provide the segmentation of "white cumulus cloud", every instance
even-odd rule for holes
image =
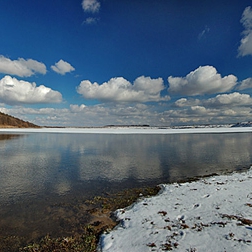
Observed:
[[[83,111],[86,107],[86,105],[82,104],[80,105],[70,104],[70,111],[74,113],[78,113]]]
[[[191,106],[190,109],[192,114],[203,115],[205,115],[207,113],[207,109],[205,107],[201,106],[196,105],[198,106]]]
[[[69,63],[61,59],[62,60],[60,60],[54,65],[51,66],[51,69],[57,73],[62,75],[66,75],[65,74],[75,70],[75,68]]]
[[[46,74],[46,66],[42,63],[32,59],[28,59],[26,60],[22,58],[18,58],[17,60],[12,60],[3,56],[4,55],[0,55],[0,72],[5,74],[16,75],[20,77],[29,77],[37,73],[44,74]]]
[[[242,17],[240,21],[243,25],[245,30],[243,32],[243,37],[242,37],[240,45],[238,49],[239,54],[237,55],[241,56],[252,55],[252,11],[251,6],[247,6],[249,7],[246,7],[242,15]]]
[[[100,6],[100,2],[96,0],[83,0],[82,3],[82,7],[85,12],[93,12],[91,13],[99,12]]]
[[[50,88],[41,85],[37,87],[35,83],[32,83],[14,78],[10,76],[4,76],[0,81],[0,102],[11,105],[20,104],[25,104],[48,103],[58,103],[62,101],[62,94],[57,91],[55,91]]]
[[[200,104],[200,100],[198,99],[189,99],[189,100],[186,98],[181,98],[174,103],[176,107],[180,107],[180,108],[188,106],[195,106]]]
[[[235,93],[217,95],[216,97],[207,99],[206,101],[203,101],[204,104],[210,106],[218,107],[219,106],[230,106],[228,107],[242,106],[251,105],[252,103],[252,99],[249,94],[241,94],[238,92],[233,92]]]
[[[229,91],[236,85],[237,79],[234,75],[230,75],[222,77],[213,66],[200,66],[200,67],[186,75],[186,77],[171,77],[173,76],[168,77],[169,86],[168,91],[171,93],[187,95],[192,96],[208,94],[221,93]]]
[[[156,101],[167,100],[171,99],[167,96],[162,98],[160,92],[165,88],[163,82],[163,78],[152,79],[149,77],[141,76],[136,79],[133,84],[128,81],[122,77],[113,78],[108,81],[100,85],[96,82],[92,83],[88,80],[83,80],[77,88],[77,92],[87,99],[95,99],[105,101],[132,102],[141,102]]]
[[[248,89],[252,88],[252,78],[248,78],[244,80],[243,80],[238,88],[238,90],[241,90]]]
[[[181,108],[185,107],[202,106],[202,105],[207,108],[216,108],[221,109],[221,108],[225,109],[230,108],[235,108],[239,106],[241,107],[244,106],[250,106],[252,103],[252,99],[249,94],[242,94],[238,92],[232,92],[234,93],[224,94],[219,94],[212,98],[199,100],[200,99],[193,99],[181,98],[174,103],[175,107]]]

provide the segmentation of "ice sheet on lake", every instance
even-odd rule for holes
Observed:
[[[109,134],[167,134],[190,133],[231,133],[248,132],[252,132],[252,127],[233,127],[205,128],[198,128],[180,129],[162,128],[152,127],[144,128],[120,127],[116,128],[115,126],[111,128],[1,128],[0,133],[6,133],[10,132],[15,133],[78,133]]]

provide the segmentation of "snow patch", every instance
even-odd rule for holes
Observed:
[[[163,191],[156,196],[149,198],[145,198],[134,204],[129,208],[117,210],[115,213],[120,223],[115,229],[108,233],[101,236],[99,251],[106,252],[120,252],[129,251],[133,252],[146,251],[212,251],[251,251],[252,243],[252,166],[249,171],[241,173],[234,173],[230,175],[223,175],[211,177],[188,183],[162,185]]]

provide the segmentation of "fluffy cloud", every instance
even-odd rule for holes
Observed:
[[[171,77],[173,76],[168,77],[169,86],[168,91],[171,93],[187,95],[193,96],[200,95],[208,94],[221,93],[229,91],[236,85],[237,79],[234,75],[229,75],[222,78],[220,74],[218,74],[216,69],[212,66],[204,66],[200,67],[186,75],[186,77]]]
[[[100,7],[100,2],[96,0],[83,0],[82,3],[82,7],[85,12],[90,12],[94,13],[99,11]]]
[[[71,104],[69,108],[60,109],[50,108],[32,108],[17,106],[8,109],[0,108],[0,111],[20,118],[27,121],[27,120],[39,125],[70,126],[102,126],[112,124],[152,124],[152,125],[156,123],[157,115],[151,111],[152,107],[151,105],[139,104],[132,106],[128,106],[124,104],[119,104],[113,105],[109,104],[99,104],[91,106]]]
[[[12,60],[3,56],[4,55],[0,55],[0,72],[6,74],[16,75],[22,77],[28,77],[33,75],[37,73],[44,74],[46,74],[46,66],[42,63],[35,60],[31,59],[26,60],[22,58],[18,58],[18,60]]]
[[[246,7],[242,15],[242,16],[241,20],[240,20],[244,27],[243,36],[241,40],[241,43],[238,49],[239,54],[238,54],[239,56],[252,55],[252,10],[250,6],[249,6],[247,7]]]
[[[252,78],[248,78],[244,80],[243,80],[238,88],[238,90],[241,90],[248,89],[252,88]]]
[[[70,106],[70,111],[74,113],[82,112],[86,107],[87,106],[83,104],[79,105],[81,106],[72,104]]]
[[[241,106],[251,106],[252,102],[252,99],[249,94],[241,94],[238,92],[233,92],[235,93],[225,94],[220,94],[212,98],[206,99],[205,100],[181,98],[174,103],[175,107],[181,108],[186,107],[194,107],[198,106],[213,107],[226,109],[228,105],[229,108]]]
[[[191,106],[190,109],[191,110],[190,114],[205,115],[206,115],[207,111],[207,109],[205,107],[201,106]]]
[[[87,106],[83,104],[79,105],[72,104],[69,108],[60,109],[52,108],[31,108],[19,106],[15,106],[10,108],[0,108],[0,111],[20,118],[27,121],[27,120],[39,125],[64,126],[102,126],[112,124],[146,124],[160,126],[179,125],[208,124],[233,123],[231,122],[247,121],[252,112],[250,106],[238,106],[235,104],[227,106],[219,106],[213,107],[202,103],[197,105],[193,103],[193,99],[190,99],[191,105],[173,109],[166,106],[161,109],[156,107],[155,104],[135,104],[133,105],[121,103],[116,104],[110,103]]]
[[[87,99],[95,99],[105,101],[130,102],[143,102],[154,101],[169,100],[169,96],[161,97],[160,92],[165,88],[163,82],[162,78],[152,79],[148,77],[141,76],[136,79],[133,84],[128,81],[122,77],[114,78],[110,79],[109,81],[104,83],[100,85],[97,83],[92,83],[88,80],[83,80],[77,88],[77,92]]]
[[[251,96],[248,94],[241,94],[237,92],[227,94],[220,94],[212,98],[207,99],[203,100],[182,98],[178,100],[174,103],[176,109],[171,109],[164,111],[162,116],[163,120],[167,122],[169,121],[174,124],[184,124],[188,125],[197,124],[223,124],[241,121],[247,121],[250,117],[252,112],[251,108],[252,100]]]
[[[0,102],[2,102],[10,105],[21,104],[25,104],[48,103],[58,103],[62,101],[62,96],[58,91],[54,91],[51,89],[42,85],[41,85],[37,87],[35,83],[25,82],[27,81],[18,80],[9,76],[6,76],[0,80]]]
[[[252,103],[252,99],[249,94],[241,94],[237,92],[233,92],[235,93],[217,95],[216,97],[208,99],[204,101],[203,100],[203,104],[210,106],[218,107],[221,106],[228,106],[230,107],[251,105]]]
[[[174,125],[185,124],[185,125],[202,124],[221,124],[232,123],[240,121],[247,121],[252,112],[250,107],[240,107],[240,106],[229,108],[225,107],[221,108],[208,108],[204,106],[190,106],[182,109],[176,110],[171,109],[163,112],[162,117],[159,115],[164,123],[170,123]]]
[[[60,60],[56,63],[54,64],[56,65],[51,66],[51,69],[57,73],[62,74],[60,75],[65,75],[67,73],[75,70],[76,69],[67,62],[61,59],[62,60]]]
[[[194,106],[198,105],[200,104],[200,100],[198,99],[189,99],[189,100],[186,98],[182,98],[180,99],[175,102],[175,106],[178,107]]]

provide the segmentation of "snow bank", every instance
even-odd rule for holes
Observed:
[[[112,128],[0,128],[0,133],[21,133],[19,134],[26,133],[74,133],[109,134],[169,134],[192,133],[231,133],[248,132],[252,132],[252,127],[235,127],[233,128],[227,127],[211,128],[201,128],[179,129],[169,129],[171,128],[166,129],[154,127],[146,128],[119,127],[119,128],[114,127]]]
[[[236,173],[229,175],[216,176],[198,181],[179,184],[178,183],[162,185],[162,192],[158,195],[154,197],[141,199],[138,203],[127,209],[120,209],[116,211],[116,215],[120,223],[114,230],[107,234],[101,235],[99,251],[106,252],[129,252],[162,251],[200,251],[204,252],[209,251],[225,251],[229,252],[238,251],[252,251],[252,166],[249,171],[241,173]]]

